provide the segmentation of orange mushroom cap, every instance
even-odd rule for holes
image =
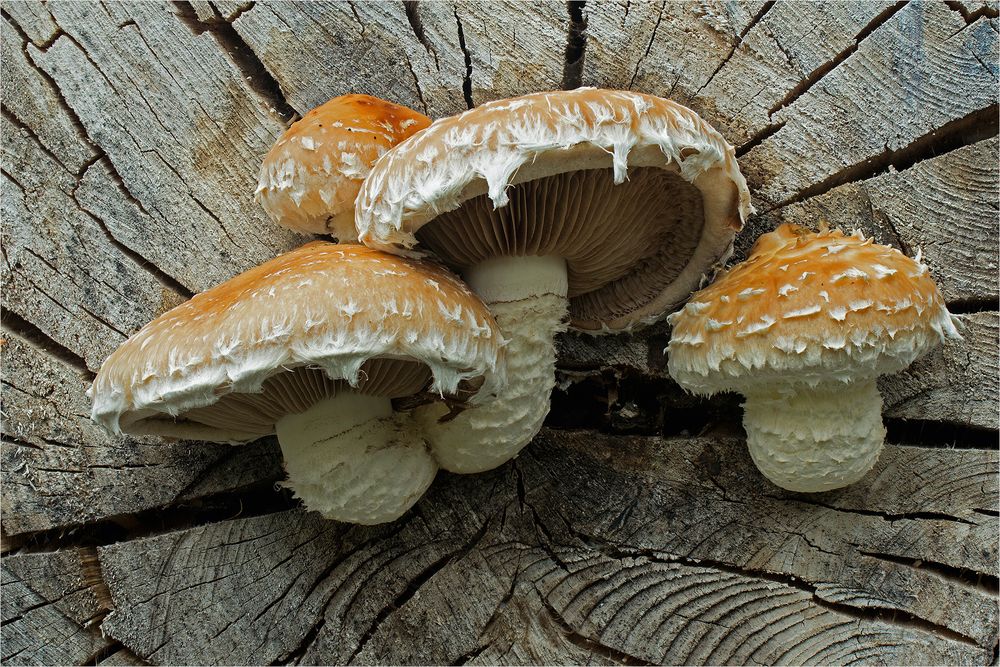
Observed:
[[[256,196],[271,218],[280,224],[302,233],[333,234],[343,241],[357,241],[353,217],[355,198],[372,164],[387,150],[430,124],[429,118],[406,107],[367,95],[351,94],[334,98],[307,113],[280,137],[264,158],[260,172]]]
[[[900,371],[944,338],[959,335],[943,299],[926,266],[891,247],[873,243],[859,232],[847,235],[838,230],[811,231],[787,223],[759,238],[747,260],[726,272],[710,286],[694,294],[684,308],[669,317],[674,327],[668,351],[671,375],[692,392],[708,394],[731,389],[737,390],[778,380],[812,385],[831,379],[845,381]]]

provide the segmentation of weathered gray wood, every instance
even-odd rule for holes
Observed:
[[[4,2],[2,287],[5,307],[2,471],[4,549],[4,603],[18,601],[0,631],[11,662],[124,664],[197,662],[388,663],[987,663],[997,646],[998,452],[985,450],[997,428],[996,197],[996,2],[858,3],[731,2],[454,3],[197,1],[116,5]],[[739,399],[731,395],[699,400],[684,395],[665,373],[667,325],[620,337],[561,338],[561,376],[583,405],[558,402],[553,424],[601,424],[611,432],[687,433],[677,438],[612,437],[592,431],[546,432],[513,465],[479,476],[440,475],[429,496],[399,522],[378,528],[348,527],[295,511],[263,490],[282,475],[274,441],[243,448],[108,437],[87,422],[86,383],[108,352],[147,320],[189,296],[304,240],[272,226],[251,199],[259,159],[290,117],[343,92],[369,92],[441,117],[491,99],[578,83],[635,89],[673,97],[699,111],[738,145],[759,211],[737,243],[737,259],[760,233],[784,221],[857,227],[912,254],[920,247],[952,306],[966,314],[965,340],[940,349],[882,385],[890,427],[911,446],[889,445],[873,474],[846,490],[813,496],[784,493],[758,475],[738,438]],[[185,504],[219,494],[245,517],[232,519],[185,511]],[[79,544],[97,544],[104,571],[82,568]]]
[[[302,112],[344,92],[364,92],[395,100],[437,118],[467,109],[466,92],[473,104],[529,92],[559,88],[562,83],[569,14],[552,3],[423,2],[404,9],[403,2],[358,3],[311,3],[306,7],[279,3],[259,3],[242,14],[232,25],[260,58],[268,64],[292,105]],[[338,81],[338,87],[330,88],[329,81]]]
[[[259,2],[233,22],[233,27],[261,61],[266,63],[290,104],[301,114],[337,95],[353,92],[371,94],[392,100],[436,117],[466,109],[461,87],[466,69],[463,52],[458,48],[457,25],[450,7],[441,8],[450,18],[446,24],[432,23],[424,33],[425,47],[412,29],[402,2],[304,3]]]
[[[215,443],[166,443],[156,438],[111,437],[89,420],[90,402],[84,394],[88,381],[71,368],[17,337],[9,335],[3,347],[3,441],[0,445],[0,468],[3,472],[2,525],[6,535],[73,526],[254,485],[281,477],[280,456],[273,441],[237,448]]]
[[[998,360],[998,340],[1000,336],[1000,314],[993,312],[971,313],[962,317],[964,341],[960,343],[950,342],[927,357],[918,361],[905,373],[884,377],[880,384],[889,416],[910,419],[928,419],[991,429],[998,429],[998,404],[1000,400],[1000,381],[997,376]]]
[[[58,664],[66,665],[91,663],[100,652],[114,643],[103,636],[96,625],[107,611],[107,591],[96,571],[96,553],[91,549],[74,549],[61,552],[18,555],[5,558],[2,565],[2,597],[3,646],[1,651],[4,664],[19,665]]]
[[[774,122],[774,113],[825,70],[856,48],[860,37],[879,26],[896,3],[883,0],[879,2],[835,2],[813,3],[780,2],[772,6],[748,32],[732,55],[706,84],[699,89],[692,103],[711,110],[712,120],[734,145],[744,145]]]
[[[165,2],[95,6],[69,2],[49,5],[55,19],[64,32],[44,51],[28,46],[29,56],[53,79],[91,138],[109,156],[103,167],[112,169],[146,216],[134,224],[146,234],[141,240],[136,232],[121,241],[191,290],[200,291],[253,266],[302,240],[272,224],[250,197],[255,185],[259,161],[284,125],[267,100],[260,97],[209,31],[196,35]],[[105,215],[98,202],[90,202],[99,218]],[[194,253],[214,259],[210,262],[193,261]]]
[[[106,234],[101,222],[79,208],[73,196],[77,178],[49,155],[29,132],[4,117],[0,122],[4,134],[2,190],[4,219],[22,221],[17,226],[4,226],[2,233],[4,262],[0,272],[4,284],[5,306],[30,322],[42,332],[83,359],[89,368],[96,370],[106,357],[132,333],[152,318],[180,303],[184,298],[121,252]]]
[[[99,552],[115,608],[103,628],[140,656],[162,663],[270,661],[447,664],[477,656],[479,661],[584,658],[620,662],[622,656],[666,664],[773,662],[841,662],[879,657],[893,663],[977,663],[989,657],[997,634],[996,531],[997,452],[889,447],[873,474],[846,492],[804,497],[781,491],[753,472],[742,441],[731,439],[610,438],[583,432],[547,432],[516,463],[477,478],[445,475],[411,513],[391,527],[349,529],[298,511],[222,523],[102,548]],[[293,609],[296,623],[281,623]]]
[[[821,187],[831,179],[846,178],[852,169],[862,168],[866,162],[904,149],[947,124],[996,105],[996,72],[987,64],[994,60],[999,36],[984,17],[967,26],[961,15],[939,2],[916,2],[906,5],[860,43],[858,49],[772,118],[783,126],[750,151],[741,162],[747,174],[761,185],[755,190],[760,204],[787,202]]]
[[[713,74],[731,55],[743,36],[767,9],[768,4],[762,0],[743,2],[728,0],[712,0],[697,5],[671,0],[658,3],[623,2],[589,3],[585,9],[587,20],[587,52],[582,81],[587,85],[641,90],[690,104],[700,88],[709,82]]]

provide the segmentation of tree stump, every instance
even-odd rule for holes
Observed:
[[[111,4],[7,1],[3,5],[3,499],[2,660],[10,664],[593,663],[597,664],[776,663],[997,664],[998,620],[997,3],[993,0],[810,3],[715,0],[695,2],[285,2],[233,0]],[[85,390],[105,357],[141,325],[196,293],[304,242],[272,224],[252,200],[259,160],[290,120],[335,95],[364,91],[440,117],[495,98],[578,85],[635,89],[675,99],[699,112],[735,145],[758,209],[739,240],[737,260],[758,234],[786,221],[857,228],[912,255],[920,250],[964,326],[964,341],[947,345],[882,384],[889,443],[874,472],[846,490],[810,495],[783,492],[756,473],[742,439],[738,398],[692,399],[665,374],[666,324],[629,336],[560,339],[560,380],[547,428],[516,461],[474,477],[440,474],[426,498],[394,524],[370,528],[333,523],[302,511],[275,482],[283,476],[274,440],[243,447],[108,436],[89,422]]]

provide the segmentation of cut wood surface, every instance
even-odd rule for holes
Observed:
[[[561,2],[289,2],[240,0],[106,4],[9,0],[2,3],[2,292],[2,661],[11,664],[307,664],[464,663],[725,664],[777,663],[998,664],[998,335],[998,14],[996,2]],[[620,336],[563,335],[550,425],[516,461],[481,476],[439,475],[428,495],[398,522],[375,528],[351,527],[302,511],[283,487],[280,454],[273,438],[244,447],[108,435],[90,423],[86,388],[107,355],[143,324],[193,295],[306,240],[275,226],[252,200],[259,160],[290,121],[337,94],[368,92],[439,118],[500,97],[581,85],[626,88],[669,97],[692,107],[735,144],[757,208],[737,242],[734,260],[744,257],[756,236],[784,222],[856,228],[927,262],[964,334],[881,384],[889,442],[875,470],[852,488],[815,495],[785,493],[758,475],[742,441],[740,397],[695,399],[666,375],[667,324]]]

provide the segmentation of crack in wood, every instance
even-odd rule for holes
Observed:
[[[634,71],[628,85],[628,89],[632,90],[639,73],[641,65],[642,65],[652,49],[656,36],[658,30],[662,22],[666,5],[666,0],[662,0],[659,10],[658,16],[645,51],[643,55],[637,60]],[[628,11],[628,7],[626,7],[625,16],[627,17]],[[625,19],[623,16],[623,28]]]
[[[113,246],[137,265],[147,272],[163,286],[185,299],[191,299],[195,293],[175,278],[161,269],[154,263],[117,239],[100,216],[95,212],[86,207],[78,198],[77,192],[82,181],[82,177],[70,194],[79,210],[93,220],[98,227]],[[110,159],[105,153],[100,156],[106,166],[109,176],[119,187],[125,197],[134,204],[147,216],[152,217],[141,203],[128,189]]]
[[[566,5],[569,16],[567,31],[567,41],[564,53],[564,65],[562,85],[563,91],[578,88],[582,85],[582,79],[586,56],[588,19],[585,13],[586,0],[567,0]]]
[[[414,513],[410,512],[403,519],[394,523],[386,533],[362,542],[336,558],[318,575],[309,589],[302,597],[304,601],[309,599],[321,584],[325,582],[338,568],[354,556],[376,544],[387,541],[398,535],[413,519]],[[316,619],[295,648],[271,664],[274,665],[285,665],[292,664],[303,657],[315,641],[326,622],[326,613],[337,591],[335,588],[329,595],[316,615]]]
[[[969,314],[983,312],[996,312],[1000,306],[1000,301],[990,298],[969,298],[952,300],[947,302],[947,309],[953,314]]]
[[[949,449],[997,451],[998,432],[992,429],[972,426],[954,422],[884,417],[883,421],[887,431],[886,442],[902,446],[921,447],[940,449],[944,448]]]
[[[746,37],[755,26],[762,21],[765,16],[776,3],[776,0],[767,0],[761,7],[744,28],[737,36],[730,50],[704,83],[695,92],[693,97],[698,97],[705,88],[709,86],[716,76],[731,59]]]
[[[857,51],[862,41],[892,18],[896,13],[908,4],[908,0],[901,0],[874,17],[862,30],[857,33],[852,44],[837,54],[831,59],[818,67],[811,72],[795,86],[780,100],[768,110],[768,116],[770,117],[783,108],[788,106],[804,94],[830,72]],[[783,50],[779,40],[775,37],[775,43]]]
[[[995,574],[990,574],[967,568],[957,567],[929,560],[909,558],[890,554],[866,551],[859,549],[858,553],[865,556],[892,563],[906,566],[916,570],[932,572],[938,575],[946,581],[996,597],[1000,596],[1000,578]]]
[[[82,121],[75,111],[69,104],[53,77],[36,63],[28,48],[28,44],[32,43],[23,29],[11,16],[4,11],[0,10],[0,14],[18,33],[22,40],[22,49],[26,62],[47,84],[55,96],[58,104],[65,113],[78,138],[93,148],[98,148],[98,144],[91,138]],[[89,58],[86,53],[75,39],[56,24],[57,30],[51,37],[36,48],[44,53],[59,39],[64,37],[73,43]],[[62,160],[52,155],[53,159],[59,164],[63,164]],[[35,137],[39,144],[44,147],[43,143]],[[53,24],[55,20],[53,16]]]
[[[419,3],[417,0],[403,0],[404,11],[408,22],[414,35],[430,56],[433,58],[436,70],[440,71],[440,67],[436,51],[427,38],[425,32],[420,14]]]
[[[995,8],[985,4],[973,11],[969,11],[960,0],[945,0],[944,4],[954,11],[958,12],[963,18],[968,25],[983,17],[994,19],[1000,17],[1000,12]]]
[[[236,68],[240,71],[244,79],[264,103],[264,107],[279,117],[283,123],[288,124],[301,115],[288,102],[278,82],[254,51],[239,34],[231,23],[251,9],[253,5],[244,9],[230,21],[223,18],[215,7],[210,5],[217,20],[206,22],[199,18],[194,8],[188,0],[172,0],[178,18],[196,35],[201,35],[206,31],[210,33]]]
[[[644,556],[651,561],[697,568],[709,568],[741,576],[775,582],[809,594],[813,603],[841,614],[865,621],[880,621],[888,624],[934,635],[952,641],[976,647],[982,646],[974,638],[943,625],[930,621],[910,612],[895,608],[874,606],[857,607],[843,602],[824,599],[821,595],[822,591],[819,586],[795,576],[766,570],[738,566],[713,559],[693,558],[646,549],[626,547],[589,535],[593,542],[604,546],[600,551],[607,557],[619,560]]]
[[[59,550],[77,547],[100,547],[119,542],[139,540],[155,537],[178,530],[195,528],[237,518],[246,518],[274,514],[298,507],[298,502],[285,490],[277,488],[270,480],[244,488],[206,495],[197,499],[151,508],[140,512],[114,515],[96,521],[67,525],[10,536],[19,551],[29,553]]]
[[[767,494],[761,494],[765,497],[787,503],[798,503],[822,507],[837,512],[869,516],[880,518],[890,523],[903,520],[916,520],[945,521],[970,525],[976,525],[975,522],[943,513],[926,511],[918,512],[891,513],[873,510],[839,507],[801,494],[794,497],[784,497]]]
[[[57,342],[34,325],[9,308],[4,308],[2,312],[2,323],[4,330],[17,337],[32,347],[67,364],[79,372],[88,382],[93,380],[96,375],[88,366],[83,358],[65,346]]]
[[[404,56],[410,73],[413,80],[414,86],[416,92],[422,108],[425,115],[429,115],[429,109],[423,95],[419,80],[413,67],[413,65],[408,53],[404,52]]]
[[[840,170],[768,209],[768,213],[821,195],[841,185],[864,180],[886,173],[903,171],[918,163],[947,153],[997,135],[1000,130],[998,123],[998,105],[994,104],[951,121],[915,139],[905,146],[897,149],[887,149],[880,154]]]
[[[0,114],[17,129],[25,133],[38,147],[42,151],[65,171],[70,174],[74,173],[53,151],[49,149],[33,129],[28,125],[20,120],[13,111],[6,106],[0,104]],[[13,175],[7,174],[10,179],[25,193],[25,189]]]
[[[387,605],[381,609],[369,627],[361,637],[356,647],[345,662],[349,664],[361,653],[366,645],[385,620],[394,612],[404,607],[408,601],[416,595],[420,588],[439,572],[449,565],[460,561],[466,556],[480,543],[490,527],[492,518],[484,520],[483,524],[471,538],[458,549],[447,553],[429,565],[414,577],[400,593]]]
[[[606,645],[579,632],[559,613],[546,596],[540,594],[544,609],[555,624],[562,630],[564,639],[574,645],[591,653],[603,657],[616,664],[625,665],[652,666],[656,664],[633,655]]]
[[[459,16],[457,6],[455,6],[453,11],[457,26],[457,33],[460,47],[464,55],[465,71],[462,88],[465,101],[468,109],[472,109],[475,105],[472,94],[472,78],[473,68],[471,54],[467,45],[462,22]]]

